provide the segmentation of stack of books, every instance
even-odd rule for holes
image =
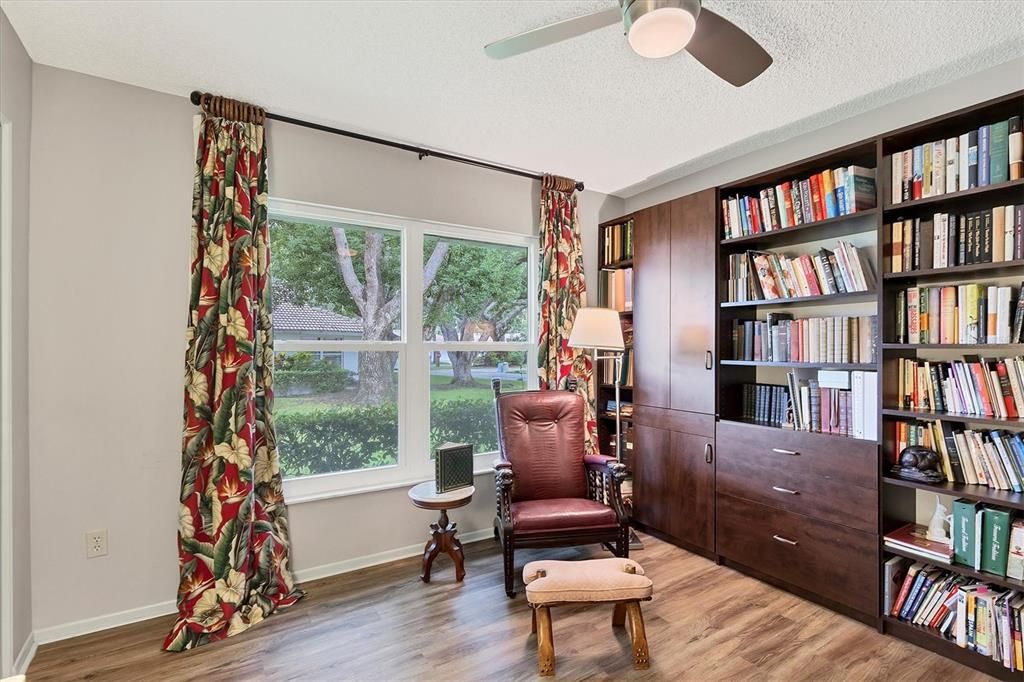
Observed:
[[[632,259],[634,246],[633,240],[634,222],[632,218],[623,223],[607,226],[604,233],[604,250],[603,255],[605,264],[613,264],[622,261]]]
[[[895,557],[885,564],[885,612],[892,617],[927,629],[962,648],[974,651],[997,662],[1009,671],[1024,671],[1024,649],[1022,645],[1022,610],[1024,606],[1024,596],[1018,591],[992,585],[925,562],[912,562],[901,557]]]
[[[954,555],[953,547],[946,543],[927,539],[927,527],[919,524],[909,523],[889,533],[884,535],[884,546],[896,549],[919,556],[930,561],[950,564]]]
[[[930,218],[896,221],[886,228],[891,239],[886,257],[888,272],[896,273],[976,264],[1006,262],[1024,259],[1024,204],[1002,206],[965,214],[936,213]]]
[[[871,371],[853,371],[819,370],[808,374],[804,369],[787,373],[787,384],[792,418],[788,425],[797,430],[837,435],[869,440],[877,440],[878,374]]]
[[[823,171],[802,179],[796,179],[763,189],[755,196],[738,195],[722,199],[723,238],[728,239],[785,229],[854,213],[874,208],[876,204],[876,169],[857,166],[847,166]]]
[[[961,424],[947,420],[912,420],[895,422],[893,435],[897,456],[906,446],[919,445],[932,449],[939,454],[943,472],[949,481],[974,485],[981,485],[1000,490],[1024,491],[1024,435],[1003,430],[967,429]]]
[[[1010,344],[1024,341],[1024,298],[1019,300],[1012,286],[988,286],[976,283],[953,286],[925,287],[910,287],[898,292],[895,306],[897,342],[913,344]]]
[[[1014,116],[1008,120],[998,121],[947,139],[927,143],[893,154],[891,160],[892,193],[890,199],[892,204],[995,184],[1024,177],[1024,161],[1021,157],[1021,116]]]
[[[995,417],[1002,419],[1015,419],[1024,413],[1024,357],[1012,357],[990,360],[972,356],[963,360],[945,362],[898,358],[898,373],[900,404],[901,409],[939,412],[952,415]]]
[[[598,300],[605,302],[606,307],[622,312],[633,310],[633,268],[613,270],[603,270],[599,271],[598,288]]]
[[[633,406],[632,402],[624,401],[618,403],[614,400],[608,400],[606,403],[606,413],[614,416],[617,403],[621,406],[620,415],[623,419],[631,418],[633,413]]]
[[[839,240],[835,252],[820,248],[817,254],[793,256],[767,251],[751,251],[730,256],[727,286],[728,301],[747,301],[785,299],[873,290],[875,286],[875,276],[867,256],[850,242]]]
[[[769,313],[766,320],[732,320],[733,359],[749,361],[827,363],[871,363],[875,362],[877,316],[820,317],[796,319],[785,313]]]
[[[952,521],[953,559],[954,563],[967,566],[976,570],[1020,580],[1024,577],[1024,519],[1015,519],[1011,510],[962,498],[954,500]]]

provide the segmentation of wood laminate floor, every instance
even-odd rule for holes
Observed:
[[[418,557],[306,583],[307,597],[294,607],[274,615],[243,635],[177,655],[160,651],[160,645],[174,618],[163,617],[40,647],[28,673],[29,682],[49,680],[373,680],[527,680],[536,678],[536,639],[530,635],[530,615],[521,586],[515,601],[504,596],[499,547],[491,540],[466,545],[466,581],[456,584],[448,557],[438,557],[430,585],[418,581]],[[645,549],[632,554],[655,583],[654,600],[643,605],[651,654],[650,671],[632,671],[627,634],[611,630],[611,607],[558,608],[553,611],[557,679],[955,680],[965,682],[986,677],[940,656],[879,633],[866,626],[646,535]],[[517,565],[536,558],[574,559],[609,555],[596,547],[518,552]]]

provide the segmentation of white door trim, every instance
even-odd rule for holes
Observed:
[[[0,494],[0,635],[0,677],[11,675],[13,671],[13,566],[13,439],[12,372],[13,368],[11,344],[13,340],[12,317],[12,261],[11,252],[13,240],[12,135],[10,120],[0,114],[0,382]]]

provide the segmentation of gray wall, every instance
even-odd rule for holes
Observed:
[[[704,189],[724,184],[832,149],[1024,88],[1024,59],[1017,59],[960,80],[951,82],[920,94],[897,100],[876,109],[745,155],[730,157],[727,149],[718,154],[721,160],[713,165],[679,179],[626,198],[625,207],[629,212]]]
[[[32,104],[32,63],[6,16],[0,10],[0,112],[9,120],[12,127],[13,194],[12,305],[13,339],[12,347],[13,371],[13,536],[14,566],[13,631],[2,635],[13,637],[13,655],[17,656],[32,631],[29,470],[29,386],[28,377],[29,319],[29,187]]]
[[[173,601],[177,584],[176,530],[181,428],[181,373],[187,293],[188,232],[193,170],[192,105],[185,99],[36,64],[34,91],[31,281],[32,297],[31,415],[34,561],[32,566],[35,628],[54,633],[57,625]],[[536,182],[366,144],[274,122],[270,124],[271,193],[275,197],[529,234],[536,232],[538,187]],[[423,544],[432,513],[411,508],[404,488],[291,505],[295,568],[302,574],[318,567],[343,568],[368,555],[392,556],[395,550]],[[493,517],[493,484],[481,475],[473,505],[454,513],[463,532],[489,528]],[[597,222],[621,213],[622,201],[586,191],[581,198],[581,217],[592,254]],[[109,557],[85,560],[83,534],[93,528],[109,529]]]

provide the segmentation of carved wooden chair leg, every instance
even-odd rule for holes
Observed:
[[[626,607],[625,603],[615,603],[612,621],[613,628],[615,626],[624,626],[626,615]]]
[[[639,670],[649,669],[649,651],[644,624],[639,602],[630,602],[625,605],[632,642],[633,668]]]
[[[503,556],[505,587],[506,593],[509,598],[515,598],[514,582],[515,580],[514,554],[514,548],[511,538],[505,537],[503,540]]]
[[[553,676],[555,671],[555,657],[553,641],[551,617],[549,607],[541,605],[534,610],[537,623],[538,659],[539,675],[544,676]]]

